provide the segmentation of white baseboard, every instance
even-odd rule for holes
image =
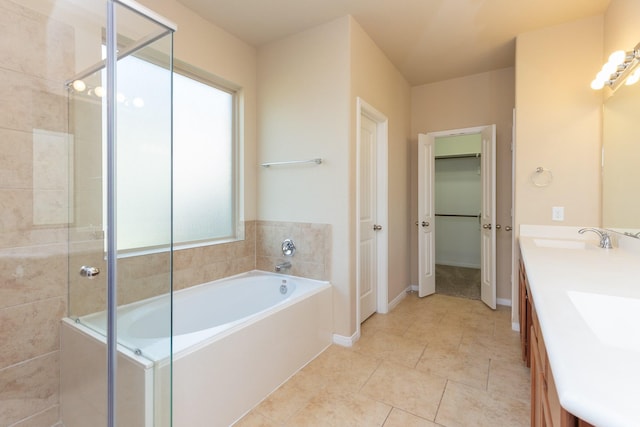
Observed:
[[[407,291],[409,291],[411,287],[411,286],[409,286],[388,304],[388,310],[390,311],[394,309],[405,297],[406,299]]]
[[[499,305],[511,307],[512,305],[512,301],[511,299],[501,298],[497,298],[496,302]]]
[[[336,334],[333,334],[332,339],[333,343],[344,347],[352,347],[355,342],[360,338],[360,332],[358,331],[349,337],[350,336],[344,336]]]

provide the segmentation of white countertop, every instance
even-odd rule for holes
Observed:
[[[614,249],[599,249],[597,237],[594,233],[577,234],[578,227],[549,227],[521,226],[520,245],[534,304],[539,320],[561,405],[569,412],[599,427],[640,426],[640,254],[637,239],[623,238],[614,242]]]

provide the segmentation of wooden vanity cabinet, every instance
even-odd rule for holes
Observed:
[[[530,296],[530,291],[523,262],[520,259],[519,285],[520,319],[520,331],[522,352],[523,359],[531,369],[531,427],[593,427],[592,425],[578,418],[564,409],[560,404],[558,395],[548,358],[543,338],[533,302]]]

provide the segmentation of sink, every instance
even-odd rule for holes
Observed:
[[[612,347],[640,352],[640,333],[630,333],[630,328],[636,328],[640,323],[640,298],[614,296],[574,291],[569,291],[568,294],[571,301],[578,311],[583,319],[591,330],[603,344]]]
[[[574,249],[585,249],[587,245],[586,241],[577,240],[549,239],[545,239],[535,238],[534,241],[535,245],[539,247],[553,248]]]

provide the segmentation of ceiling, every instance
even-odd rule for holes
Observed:
[[[604,13],[611,0],[267,0],[178,0],[183,4],[218,26],[248,43],[257,47],[348,14],[354,18],[413,86],[489,71],[515,65],[515,36],[520,33]]]

